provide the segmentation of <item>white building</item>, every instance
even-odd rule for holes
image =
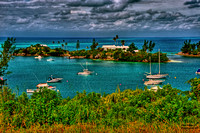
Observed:
[[[108,45],[104,45],[101,47],[105,49],[103,50],[114,49],[112,50],[117,49],[121,49],[126,51],[129,47],[130,46],[122,46]]]

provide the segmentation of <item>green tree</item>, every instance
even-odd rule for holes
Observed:
[[[1,44],[1,46],[3,50],[4,51],[0,51],[0,76],[3,76],[9,73],[11,73],[6,71],[8,67],[8,62],[13,58],[13,54],[15,49],[15,46],[12,45],[15,43],[16,39],[14,38],[7,38],[7,40],[3,43],[5,44]],[[1,80],[1,84],[3,84],[5,81],[6,80]]]
[[[114,37],[113,40],[115,43],[116,45],[116,37]]]
[[[149,52],[152,52],[154,47],[155,47],[155,43],[151,41],[150,40],[148,48]]]
[[[115,37],[117,42],[117,46],[118,44],[117,38],[118,40],[119,38],[117,34],[116,37]]]
[[[142,51],[145,51],[146,52],[148,48],[148,41],[144,40],[144,43],[142,47]]]
[[[133,51],[138,49],[135,45],[134,43],[131,43],[127,51],[130,51],[131,53],[135,53],[135,51]]]
[[[77,52],[80,47],[80,43],[78,39],[76,44]]]
[[[67,46],[68,44],[69,43],[65,42],[65,48],[66,46],[65,50],[67,50]]]
[[[91,50],[95,50],[98,45],[98,44],[95,40],[94,38],[93,41],[93,42],[91,46],[90,45]]]
[[[121,40],[122,47],[123,46],[125,45],[125,40]]]

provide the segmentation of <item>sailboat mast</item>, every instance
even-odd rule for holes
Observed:
[[[87,68],[87,61],[86,63],[86,70]]]
[[[160,48],[159,50],[159,75],[160,73]]]
[[[150,61],[150,75],[151,73],[151,56],[149,57]]]

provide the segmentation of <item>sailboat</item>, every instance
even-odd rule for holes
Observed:
[[[86,63],[86,69],[81,65],[83,68],[83,72],[79,72],[76,74],[81,75],[89,75],[93,73],[93,72],[88,70],[87,67],[87,61]]]
[[[146,75],[146,78],[151,79],[162,79],[167,77],[169,75],[167,74],[161,74],[160,71],[160,49],[159,51],[159,73],[157,74],[151,74],[151,62],[150,65],[150,71],[149,75]]]
[[[149,79],[149,81],[145,81],[144,84],[145,85],[156,85],[160,84],[166,80],[157,80]],[[149,57],[150,59],[150,73],[149,73],[151,76],[151,57]],[[154,79],[155,79],[155,78],[154,77]]]

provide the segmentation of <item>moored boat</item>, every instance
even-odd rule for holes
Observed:
[[[46,87],[47,89],[56,90],[56,87],[50,86],[46,83],[41,83],[36,86],[38,88],[36,89],[29,89],[25,90],[28,92],[26,93],[32,93],[36,91],[37,92],[39,92],[41,89],[42,88]]]
[[[196,72],[196,74],[200,74],[200,70],[199,68]]]
[[[146,81],[145,80],[144,85],[157,85],[162,83],[166,80],[152,80],[151,79],[148,81]]]
[[[35,59],[42,59],[43,57],[39,55],[40,56],[35,57]]]
[[[61,82],[63,78],[55,78],[51,75],[48,79],[47,81],[48,83],[52,83]]]

